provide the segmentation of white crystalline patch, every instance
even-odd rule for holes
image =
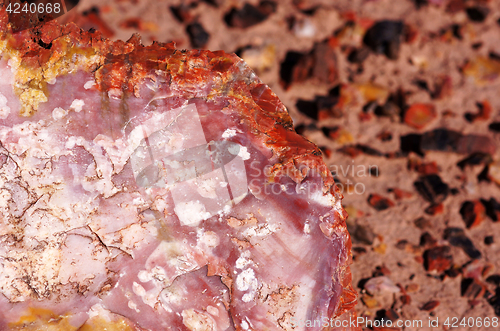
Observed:
[[[13,73],[17,73],[16,72],[19,67],[21,60],[21,58],[19,57],[11,57],[7,62],[8,66],[11,68],[11,72]]]
[[[159,266],[155,266],[151,271],[151,277],[161,282],[163,282],[167,279],[167,275],[166,270]]]
[[[242,300],[245,302],[251,301],[255,296],[255,292],[258,286],[258,281],[255,276],[254,269],[249,268],[242,271],[236,278],[236,285],[238,290],[243,291],[249,291],[242,296]]]
[[[183,319],[183,324],[191,331],[214,331],[216,323],[213,318],[209,315],[202,312],[199,312],[193,309],[187,309],[183,310],[181,314]]]
[[[61,119],[67,115],[67,111],[65,109],[58,107],[52,111],[52,116],[54,120],[58,120]]]
[[[226,138],[224,139],[230,138],[236,135],[236,130],[234,129],[226,129],[224,133],[222,134],[222,138]]]
[[[241,291],[246,291],[250,289],[257,280],[256,281],[254,270],[250,268],[248,268],[240,273],[237,277],[236,280],[237,289]]]
[[[113,165],[113,175],[121,172],[131,153],[130,146],[127,145],[127,142],[120,138],[116,140],[106,135],[98,134],[94,139],[94,143],[102,147],[106,152]]]
[[[95,317],[103,317],[109,315],[109,311],[104,308],[101,304],[94,304],[89,310],[87,314],[88,314],[89,319],[91,319]]]
[[[161,288],[157,287],[157,286],[153,288],[148,291],[141,285],[136,282],[133,282],[133,284],[132,288],[134,293],[142,299],[143,303],[151,307],[152,308],[154,308],[157,302],[157,298],[161,291]]]
[[[211,231],[206,231],[208,232],[204,232],[199,236],[200,238],[200,243],[208,247],[212,247],[211,248],[218,246],[219,242],[219,238],[215,232]]]
[[[154,267],[159,264],[165,265],[169,271],[168,275],[169,279],[166,279],[164,283],[168,285],[172,281],[174,280],[176,276],[190,272],[201,267],[196,260],[194,256],[189,252],[193,249],[187,243],[162,241],[148,258],[145,267],[153,272]]]
[[[85,176],[82,181],[82,185],[85,190],[89,192],[93,192],[96,191],[103,194],[106,199],[118,192],[118,188],[115,187],[110,177],[113,175],[114,167],[110,159],[110,154],[103,154],[103,147],[96,143],[87,141],[82,137],[70,136],[65,145],[66,149],[71,149],[77,146],[81,146],[93,156],[94,162],[89,165],[86,171]]]
[[[84,85],[84,87],[85,89],[89,89],[96,85],[95,82],[96,81],[94,81],[90,80],[92,81],[87,81]]]
[[[215,192],[216,186],[216,178],[206,178],[208,179],[197,178],[196,182],[197,186],[197,192],[203,197],[212,199],[216,199],[217,197],[216,190]]]
[[[140,282],[144,283],[148,283],[146,286],[147,290],[140,284],[134,281],[132,288],[134,293],[141,299],[143,303],[151,307],[152,308],[156,309],[157,305],[161,303],[162,299],[166,304],[165,297],[165,293],[169,289],[169,285],[171,284],[170,280],[167,280],[167,272],[162,268],[157,266],[149,271],[147,270],[140,270],[137,276]],[[167,311],[170,307],[162,305]],[[133,297],[130,295],[126,297],[130,299]]]
[[[310,225],[309,223],[305,223],[304,228],[303,230],[305,234],[310,234],[311,230]]]
[[[250,302],[254,297],[255,296],[254,293],[245,293],[242,297],[242,301],[245,302]]]
[[[262,237],[267,236],[275,232],[280,228],[277,224],[263,224],[261,225],[253,226],[246,229],[243,233],[244,236],[255,237]]]
[[[146,291],[143,286],[142,286],[136,282],[133,282],[133,292],[140,297],[144,297],[146,295]]]
[[[163,304],[167,306],[172,304],[173,305],[180,305],[183,300],[187,295],[186,290],[188,289],[183,288],[183,289],[176,287],[166,287],[161,293],[160,298]]]
[[[57,79],[54,77],[48,81],[47,82],[48,84],[53,85],[56,83]]]
[[[138,197],[134,198],[132,203],[135,205],[143,205],[145,202],[143,198],[141,197]]]
[[[73,108],[75,112],[80,112],[85,104],[83,100],[79,99],[75,99],[72,103],[70,107],[72,110]]]
[[[191,201],[187,202],[177,202],[174,208],[174,212],[178,217],[182,225],[191,226],[195,226],[199,225],[201,221],[210,217],[212,215],[208,212],[207,212],[204,205],[198,201]]]
[[[167,112],[153,112],[149,113],[147,118],[141,120],[142,125],[138,125],[132,130],[130,134],[127,142],[131,149],[130,154],[141,144],[145,138],[150,136],[154,132],[164,129],[169,126],[173,124],[180,111],[179,109],[175,109]],[[178,137],[170,137],[169,144],[180,144],[181,146],[176,145],[172,152],[179,150],[177,149],[182,147],[182,136],[179,132]],[[167,132],[173,136],[175,133]],[[175,143],[171,140],[174,139]],[[180,142],[176,141],[180,139]]]
[[[241,160],[246,160],[250,159],[250,154],[247,150],[247,147],[241,146],[238,155],[243,159]]]
[[[147,242],[151,235],[150,231],[144,227],[140,224],[133,224],[119,231],[121,238],[120,248],[126,251],[131,254],[133,254],[132,249],[138,249],[143,243]]]
[[[138,274],[138,278],[141,282],[145,283],[150,281],[152,280],[152,276],[150,274],[147,270],[140,270]]]
[[[241,255],[236,261],[236,268],[241,269],[242,269],[247,266],[247,265],[252,263],[251,259],[250,261],[249,259],[250,255],[250,251],[244,251]]]
[[[168,206],[166,201],[165,200],[160,198],[161,197],[156,197],[156,198],[153,204],[153,207],[157,209],[158,211],[163,212],[167,207]]]
[[[113,88],[108,91],[108,97],[114,99],[121,99],[123,95],[123,92],[119,89]]]
[[[243,160],[247,160],[250,158],[250,154],[248,151],[247,147],[246,147],[239,145],[230,145],[228,148],[228,150],[230,154],[239,156]]]
[[[6,119],[8,116],[10,112],[10,107],[7,106],[7,99],[4,95],[0,93],[0,119]]]
[[[224,214],[228,214],[231,210],[231,206],[228,204],[224,206],[222,213]]]
[[[68,149],[72,149],[76,146],[80,146],[83,144],[84,138],[82,137],[78,137],[72,136],[66,141],[65,146],[65,148]]]
[[[140,313],[140,309],[139,311],[137,304],[136,303],[132,301],[128,301],[128,307],[133,310],[134,310],[138,313]]]
[[[330,193],[323,195],[323,193],[319,190],[318,190],[311,195],[312,200],[324,206],[331,207],[333,207],[336,201],[334,196]]]
[[[167,272],[162,268],[157,266],[149,272],[146,270],[141,270],[137,275],[140,281],[144,283],[150,282],[148,285],[149,289],[148,291],[144,290],[144,291],[141,290],[142,286],[138,284],[137,286],[134,285],[138,292],[136,293],[141,297],[143,302],[151,307],[155,307],[158,302],[163,301],[164,304],[173,303],[165,299],[175,299],[173,298],[168,298],[168,293],[172,292],[164,288],[170,284],[167,280]],[[169,309],[168,306],[163,305],[165,309]],[[184,297],[181,294],[179,297],[180,298]]]

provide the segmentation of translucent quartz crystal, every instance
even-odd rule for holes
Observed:
[[[357,329],[336,327],[356,318],[352,310],[357,296],[350,283],[350,242],[340,195],[317,147],[295,133],[285,107],[237,56],[221,52],[176,50],[172,44],[141,45],[136,35],[127,42],[110,42],[96,32],[83,32],[74,25],[59,26],[53,21],[35,29],[12,33],[5,11],[0,11],[0,316],[0,330],[298,330]]]

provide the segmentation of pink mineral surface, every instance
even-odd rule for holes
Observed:
[[[6,11],[0,10],[0,287],[0,330],[351,330],[348,321],[356,318],[352,309],[357,297],[350,283],[351,244],[339,193],[317,147],[294,132],[288,112],[272,91],[237,56],[221,52],[176,50],[173,44],[141,45],[138,35],[125,42],[111,42],[96,32],[84,32],[72,24],[61,26],[53,21],[33,29],[13,32]]]

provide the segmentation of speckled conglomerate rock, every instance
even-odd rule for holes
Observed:
[[[291,119],[279,99],[237,56],[221,52],[176,50],[173,44],[141,45],[138,35],[125,42],[111,42],[96,32],[84,32],[74,25],[59,26],[54,21],[32,30],[13,33],[4,10],[0,12],[0,313],[0,330],[211,330],[317,330],[356,329],[335,327],[356,318],[352,308],[356,301],[350,274],[350,238],[345,225],[346,214],[341,205],[341,197],[317,147],[294,132]]]

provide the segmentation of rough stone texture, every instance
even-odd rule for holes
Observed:
[[[83,32],[74,24],[60,26],[53,21],[32,31],[26,30],[12,34],[5,11],[0,11],[0,144],[0,330],[38,330],[51,327],[58,330],[122,329],[126,330],[293,330],[306,329],[305,322],[334,318],[345,320],[356,317],[351,309],[357,300],[350,277],[350,239],[345,226],[346,214],[340,203],[342,197],[316,146],[294,133],[290,116],[275,94],[236,56],[221,52],[176,50],[173,44],[141,45],[137,34],[126,42],[110,42],[98,32]],[[321,330],[319,322],[307,330]]]

